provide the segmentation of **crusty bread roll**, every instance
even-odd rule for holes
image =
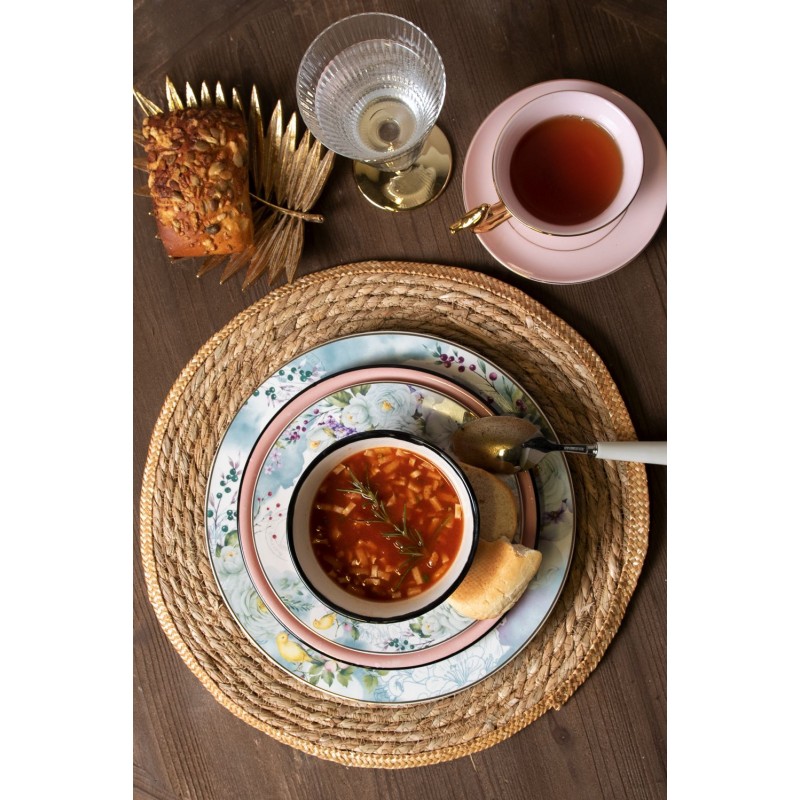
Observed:
[[[538,551],[513,544],[503,537],[494,541],[479,540],[475,557],[463,581],[449,598],[449,602],[455,610],[464,616],[475,620],[492,619],[500,616],[510,609],[523,593],[541,565],[543,555]]]
[[[510,488],[498,477],[480,468],[465,464],[459,463],[475,493],[479,508],[480,520],[480,538],[492,541],[504,536],[512,542],[518,530],[518,509],[516,497]]]
[[[253,243],[253,222],[249,194],[249,180],[246,124],[242,114],[235,110],[220,108],[203,109],[188,108],[148,117],[144,120],[142,130],[148,165],[148,184],[152,198],[158,234],[169,256],[177,258],[242,252]]]

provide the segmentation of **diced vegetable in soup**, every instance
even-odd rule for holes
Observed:
[[[445,475],[434,465],[419,455],[401,448],[377,447],[354,454],[335,466],[323,481],[315,497],[311,514],[312,547],[316,557],[329,576],[350,593],[370,599],[390,601],[411,597],[430,587],[444,575],[454,560],[463,536],[463,513],[455,490]]]

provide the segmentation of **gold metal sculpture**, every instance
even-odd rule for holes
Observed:
[[[302,252],[305,222],[322,223],[323,217],[310,211],[320,194],[330,174],[335,157],[333,151],[324,151],[321,145],[307,130],[297,145],[297,115],[293,113],[284,129],[281,101],[277,102],[265,131],[258,90],[253,85],[248,116],[241,98],[235,87],[231,92],[231,106],[242,113],[248,124],[251,194],[253,200],[254,242],[246,251],[237,254],[208,256],[204,259],[197,272],[198,278],[221,266],[220,284],[246,268],[242,289],[246,289],[265,273],[270,285],[283,269],[287,282],[292,282]],[[213,98],[206,82],[202,82],[199,101],[191,86],[187,81],[184,100],[168,76],[166,82],[167,107],[170,112],[189,107],[229,107],[221,84],[217,81]],[[148,116],[163,113],[160,107],[134,89],[134,96],[143,112]],[[134,167],[147,171],[145,159],[134,159]],[[150,196],[146,184],[134,190],[136,195]],[[141,132],[134,129],[134,141],[142,147],[144,142]]]

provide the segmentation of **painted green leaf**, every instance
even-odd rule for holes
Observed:
[[[224,542],[226,546],[234,546],[238,544],[238,530],[234,530],[227,533],[225,537]]]
[[[374,674],[368,673],[363,676],[362,680],[362,684],[366,692],[372,692],[377,687],[378,683],[377,677]]]
[[[349,403],[351,398],[347,392],[343,391],[339,391],[331,395],[327,398],[332,404],[342,408],[346,407]]]

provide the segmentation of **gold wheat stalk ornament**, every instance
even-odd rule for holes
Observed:
[[[254,85],[251,92],[249,117],[245,112],[241,96],[234,87],[231,92],[231,107],[240,111],[248,123],[249,161],[254,228],[254,243],[242,253],[230,255],[213,255],[205,258],[197,271],[198,278],[221,266],[220,284],[246,268],[242,288],[246,289],[266,273],[267,282],[271,285],[283,270],[288,283],[293,280],[303,247],[305,222],[322,223],[324,218],[311,212],[330,174],[335,157],[332,151],[323,151],[321,144],[307,131],[297,144],[297,116],[293,112],[284,130],[282,104],[278,101],[270,118],[266,133],[257,89]],[[187,108],[229,107],[221,83],[216,82],[213,98],[206,82],[202,82],[199,101],[190,83],[186,83],[184,100],[167,75],[166,82],[167,107],[170,112]],[[133,94],[140,108],[148,116],[163,113],[162,109],[134,88]],[[133,190],[137,196],[149,196],[149,190],[146,184]],[[146,159],[133,159],[136,169],[147,170]],[[134,142],[142,147],[143,139],[140,131],[134,130]]]

